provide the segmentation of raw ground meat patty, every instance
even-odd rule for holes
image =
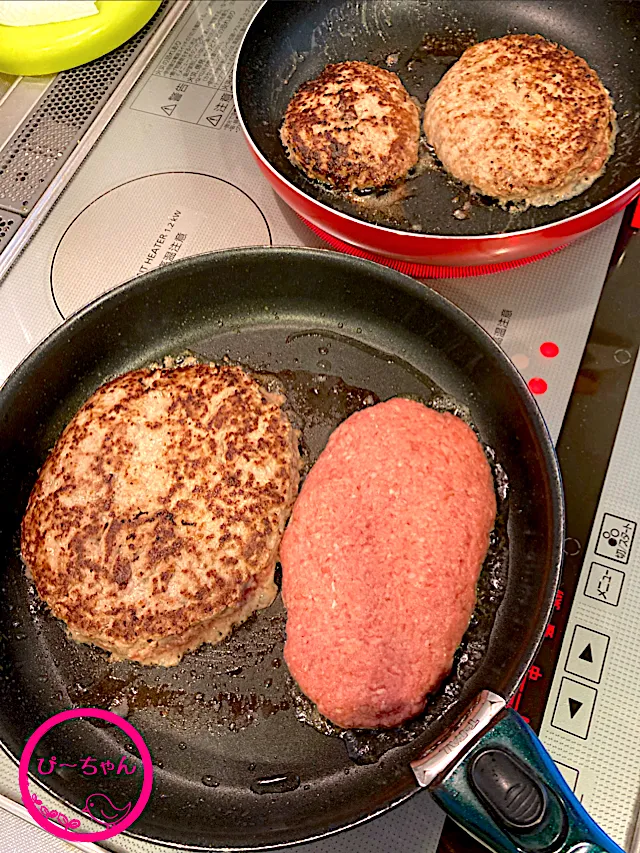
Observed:
[[[476,586],[495,520],[496,504],[492,474],[482,448],[472,430],[460,419],[406,399],[396,398],[354,414],[336,429],[303,485],[281,544],[282,590],[287,612],[285,659],[301,689],[331,721],[345,728],[392,727],[422,711],[426,698],[450,670],[454,654],[464,634],[474,608]]]

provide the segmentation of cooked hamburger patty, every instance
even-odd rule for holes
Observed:
[[[293,677],[326,717],[342,727],[392,727],[422,711],[427,694],[435,689],[451,668],[453,657],[467,627],[475,602],[475,589],[495,519],[496,505],[491,470],[474,432],[456,416],[438,413],[419,403],[403,399],[393,399],[353,414],[335,431],[303,485],[282,542],[283,596],[287,609],[285,658]]]
[[[424,117],[425,134],[445,168],[455,177],[480,193],[494,197],[502,203],[517,201],[536,206],[551,205],[582,193],[600,176],[613,150],[615,134],[615,114],[610,97],[597,75],[584,60],[563,46],[554,44],[541,37],[523,34],[506,36],[482,42],[467,49],[433,90],[427,102]]]
[[[396,74],[364,62],[350,61],[327,66],[318,78],[307,82],[300,87],[288,105],[280,133],[281,139],[291,161],[311,178],[340,189],[359,190],[384,187],[396,183],[417,163],[420,128],[419,112]]]
[[[116,656],[151,664],[171,665],[203,642],[217,642],[256,609],[270,605],[276,593],[273,575],[280,540],[298,485],[297,437],[281,407],[282,400],[269,395],[242,368],[194,365],[171,369],[135,370],[100,387],[70,422],[40,472],[22,523],[22,558],[34,577],[38,593],[57,617],[65,621],[73,639],[102,646]]]

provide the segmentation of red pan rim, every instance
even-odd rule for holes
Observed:
[[[491,263],[469,266],[451,266],[417,263],[378,255],[354,246],[327,233],[300,215],[300,218],[310,230],[336,251],[382,264],[414,278],[423,279],[429,278],[434,279],[462,278],[486,275],[513,270],[548,257],[565,248],[566,244],[529,257],[498,263]]]
[[[571,223],[577,222],[581,219],[608,207],[616,205],[617,200],[624,196],[629,196],[626,203],[630,203],[640,192],[640,177],[614,195],[594,206],[560,220],[520,231],[510,231],[507,236],[503,233],[480,235],[437,235],[406,232],[362,220],[327,205],[306,193],[291,182],[266,158],[253,139],[244,121],[238,95],[237,79],[240,56],[248,35],[256,19],[268,1],[263,0],[246,29],[236,53],[233,70],[232,81],[234,104],[238,121],[244,136],[257,158],[278,180],[283,182],[289,189],[302,198],[313,203],[330,214],[352,223],[403,237],[415,238],[418,242],[424,239],[454,243],[483,240],[504,240],[506,236],[511,237],[538,233]],[[522,259],[523,264],[545,256],[538,255],[531,259]],[[474,275],[468,271],[466,275]]]

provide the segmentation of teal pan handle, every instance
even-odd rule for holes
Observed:
[[[466,717],[447,740],[411,765],[420,784],[428,788],[437,802],[453,820],[490,849],[503,853],[625,853],[589,816],[572,792],[551,758],[533,731],[516,712],[508,708],[499,696],[485,692],[472,714]]]

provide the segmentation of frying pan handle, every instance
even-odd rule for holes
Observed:
[[[505,708],[497,713],[471,746],[429,785],[429,790],[440,805],[456,822],[491,849],[500,853],[540,852],[573,853],[624,853],[589,816],[574,795],[549,755],[533,731],[515,711]]]

